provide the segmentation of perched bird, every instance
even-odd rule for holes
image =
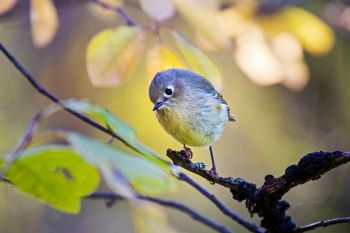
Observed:
[[[192,158],[192,151],[186,146],[194,146],[198,147],[209,146],[211,156],[212,166],[210,171],[213,176],[218,177],[214,160],[211,144],[218,140],[223,131],[225,126],[228,121],[235,121],[234,117],[230,115],[230,108],[220,93],[217,92],[209,81],[201,76],[189,70],[172,68],[164,71],[158,72],[153,79],[149,87],[149,97],[154,104],[153,111],[156,111],[156,116],[164,129],[177,140],[182,143],[188,157]]]

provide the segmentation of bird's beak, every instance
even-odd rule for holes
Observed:
[[[155,111],[161,107],[164,103],[164,101],[159,101],[161,102],[157,102],[155,103],[153,108],[152,111]]]

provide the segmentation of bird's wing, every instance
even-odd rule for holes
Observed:
[[[230,113],[230,108],[229,106],[221,94],[217,92],[219,100],[223,103],[227,105],[227,112],[229,121],[236,121],[236,118],[232,115]]]

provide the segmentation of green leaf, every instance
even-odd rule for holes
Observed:
[[[97,187],[99,182],[99,175],[97,170],[82,158],[73,150],[67,147],[49,146],[43,146],[27,150],[21,153],[19,158],[13,163],[5,174],[5,178],[11,181],[18,189],[31,195],[47,203],[58,210],[69,213],[78,213],[80,210],[80,202],[82,197],[87,195],[94,191]]]
[[[103,143],[75,133],[66,133],[67,139],[74,149],[80,154],[85,157],[87,161],[101,169],[105,169],[101,172],[106,172],[105,166],[109,166],[108,170],[117,170],[122,175],[123,175],[136,191],[142,193],[150,195],[156,195],[176,189],[177,180],[170,172],[170,165],[166,169],[162,166],[158,166],[150,161],[121,150],[111,145]]]
[[[158,155],[153,151],[148,148],[141,143],[137,138],[136,132],[128,125],[115,116],[108,110],[102,107],[94,105],[87,101],[83,101],[71,99],[64,101],[64,106],[72,110],[82,113],[86,114],[102,124],[106,125],[110,130],[123,139],[125,143],[133,149],[141,154],[159,165],[166,167],[168,166],[166,162]]]

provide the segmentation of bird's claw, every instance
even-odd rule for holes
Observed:
[[[185,155],[188,159],[192,159],[193,155],[193,153],[191,149],[192,148],[189,148],[185,146],[184,146],[183,150]]]
[[[210,175],[212,179],[212,180],[211,184],[215,184],[219,179],[219,176],[215,168],[211,168],[208,172]]]

